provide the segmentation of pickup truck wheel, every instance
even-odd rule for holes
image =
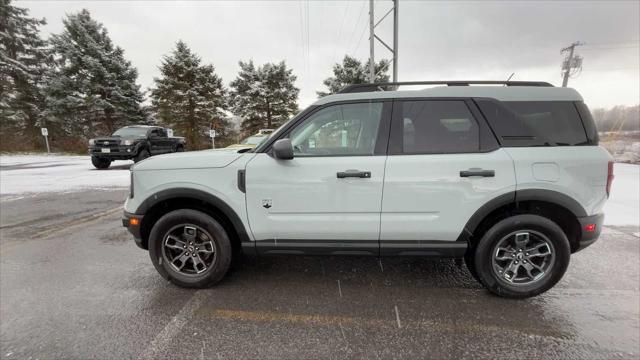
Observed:
[[[184,151],[184,147],[183,146],[179,146],[176,148],[176,152],[182,152]]]
[[[230,266],[232,255],[231,243],[225,230],[217,221],[208,215],[199,211],[188,209],[179,209],[171,212],[160,218],[152,228],[149,238],[149,254],[154,265],[163,277],[182,287],[195,288],[204,288],[219,282],[227,272]]]
[[[110,166],[111,162],[111,160],[105,158],[101,158],[94,156],[91,157],[92,164],[93,164],[95,168],[100,169],[106,169]]]
[[[474,256],[473,265],[480,282],[491,292],[500,296],[514,298],[525,298],[537,295],[546,291],[555,285],[563,276],[568,266],[570,258],[570,247],[568,239],[562,229],[554,222],[549,219],[536,215],[525,214],[513,216],[499,222],[488,230],[477,245]]]
[[[134,161],[136,163],[145,159],[149,157],[150,155],[150,154],[147,149],[143,149],[135,156]]]

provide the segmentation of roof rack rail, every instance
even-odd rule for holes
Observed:
[[[493,85],[516,86],[528,86],[549,87],[553,87],[553,85],[547,82],[527,81],[472,81],[463,80],[459,81],[421,81],[399,82],[371,83],[354,84],[347,86],[339,91],[338,93],[353,93],[362,92],[385,91],[393,91],[397,86],[412,85],[436,85],[459,86],[482,85]]]

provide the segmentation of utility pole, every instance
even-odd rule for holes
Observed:
[[[562,65],[563,76],[563,80],[562,87],[567,87],[568,81],[573,69],[581,69],[582,65],[582,57],[574,54],[575,47],[580,46],[585,44],[579,41],[573,43],[567,47],[561,49],[561,54],[567,52],[569,53],[565,58]]]
[[[374,0],[369,0],[369,16],[370,48],[369,71],[369,83],[375,83],[375,70],[374,49],[374,41],[375,37],[374,30],[375,25],[374,24]]]
[[[369,83],[374,83],[376,74],[375,70],[374,47],[376,39],[390,51],[393,56],[392,60],[393,66],[393,80],[394,82],[398,81],[398,18],[399,14],[398,9],[399,0],[393,0],[393,7],[388,11],[376,22],[374,20],[374,0],[369,0],[370,11],[369,9],[370,50],[369,71]],[[376,35],[374,29],[393,11],[393,48],[386,44],[381,38]]]

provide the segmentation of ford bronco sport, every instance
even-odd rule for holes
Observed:
[[[277,130],[253,150],[224,149],[165,155],[145,160],[132,167],[130,195],[126,202],[123,223],[133,235],[138,246],[148,250],[153,264],[162,276],[184,287],[205,287],[220,281],[228,270],[233,255],[242,252],[256,254],[410,256],[463,258],[472,275],[492,293],[507,297],[522,298],[537,295],[551,288],[561,279],[569,264],[570,255],[595,242],[604,223],[602,211],[613,179],[611,156],[598,145],[598,135],[588,108],[575,90],[538,82],[461,81],[455,82],[420,82],[353,85],[334,95],[322,97]],[[414,91],[396,91],[398,85],[443,85]]]

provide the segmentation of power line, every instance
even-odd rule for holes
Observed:
[[[309,0],[307,0],[306,5],[306,10],[307,30],[307,77],[308,77],[310,69],[310,29],[309,4]]]
[[[352,53],[352,56],[355,56],[355,54],[359,48],[365,32],[368,28],[369,27],[367,23],[365,21],[365,25],[363,27],[360,37],[356,46]]]
[[[640,40],[634,40],[630,41],[612,42],[593,43],[589,42],[584,45],[585,47],[589,47],[608,46],[614,45],[633,44],[639,44]]]
[[[351,3],[347,1],[346,3],[347,3],[344,13],[342,21],[337,35],[336,42],[338,42],[339,41],[346,18],[350,4]],[[332,63],[335,63],[335,59],[337,51],[337,47],[334,47],[334,52],[332,58]]]
[[[303,65],[305,66],[305,74],[306,72],[306,52],[305,48],[306,48],[305,44],[304,27],[304,21],[302,4],[303,3],[299,2],[300,16],[300,32],[301,36],[302,54]]]
[[[349,40],[347,43],[347,53],[351,47],[350,44],[351,46],[352,41],[358,27],[359,22],[360,24],[360,20],[364,11],[363,12],[366,2],[366,0],[362,0],[362,5],[359,12],[358,18],[354,25],[354,27],[349,38]]]
[[[608,50],[616,50],[631,49],[635,49],[640,47],[640,44],[636,45],[628,46],[617,46],[603,47],[583,48],[584,51],[589,51]]]

